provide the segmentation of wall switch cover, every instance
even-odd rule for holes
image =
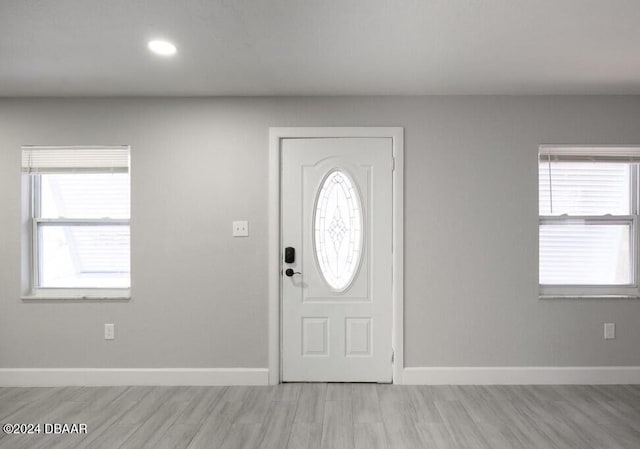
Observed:
[[[105,324],[104,327],[104,339],[107,340],[111,340],[115,339],[115,325],[113,324]]]
[[[615,339],[615,323],[604,323],[604,339]]]

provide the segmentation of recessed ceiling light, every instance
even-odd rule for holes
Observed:
[[[174,55],[177,51],[176,46],[170,42],[163,40],[153,40],[148,42],[148,48],[156,54],[163,56],[169,56]]]

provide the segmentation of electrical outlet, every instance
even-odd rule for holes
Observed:
[[[248,221],[236,221],[232,222],[232,233],[233,237],[248,237],[249,235],[249,228]]]
[[[604,339],[615,339],[615,323],[604,323]]]
[[[113,324],[105,324],[104,327],[104,339],[107,340],[114,340],[115,338],[115,325]]]

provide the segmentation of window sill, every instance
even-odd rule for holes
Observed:
[[[578,299],[594,300],[611,299],[632,300],[636,300],[640,299],[640,296],[636,295],[605,295],[601,294],[591,295],[568,295],[555,294],[551,295],[539,295],[539,300],[547,300]]]
[[[72,301],[95,301],[99,300],[116,301],[127,301],[131,299],[131,294],[129,289],[43,289],[39,289],[30,294],[24,295],[20,299],[27,301],[49,300]]]
[[[131,296],[76,296],[66,295],[62,296],[44,295],[37,295],[33,296],[22,296],[21,299],[25,301],[51,300],[74,301],[94,301],[98,300],[121,301],[127,301],[131,300]]]

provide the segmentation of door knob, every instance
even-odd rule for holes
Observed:
[[[296,274],[301,275],[301,273],[299,272],[295,272],[293,269],[289,268],[285,270],[285,275],[289,277],[291,277]]]

